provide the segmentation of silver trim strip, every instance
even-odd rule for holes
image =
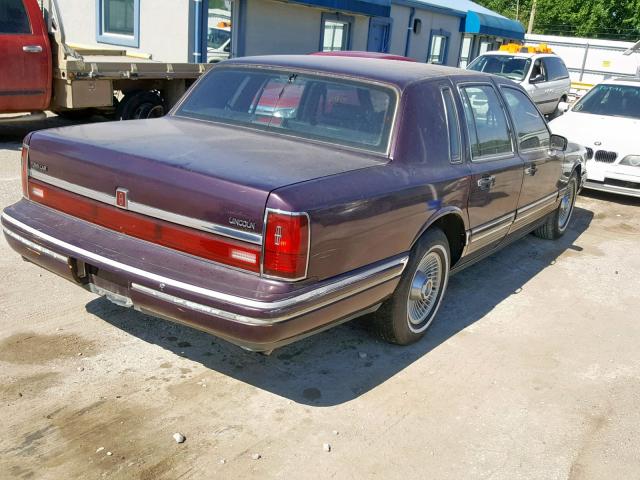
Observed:
[[[39,231],[11,217],[3,211],[1,218],[34,236],[84,257],[119,270],[125,271],[160,284],[164,284],[184,291],[201,295],[215,300],[263,311],[271,311],[285,308],[333,293],[389,269],[396,267],[401,267],[400,272],[394,272],[384,277],[361,286],[356,290],[329,300],[325,303],[315,304],[309,308],[313,310],[334,302],[346,297],[373,287],[401,275],[409,259],[408,256],[389,261],[360,273],[315,289],[300,295],[276,301],[267,302],[249,299],[200,287],[149,272],[102,256],[75,246]],[[21,236],[14,234],[19,241],[30,242]],[[301,313],[295,312],[296,317]],[[268,322],[275,322],[271,318]]]
[[[487,237],[497,234],[501,231],[510,228],[512,224],[512,222],[508,223],[505,223],[503,226],[502,224],[485,232],[486,233],[477,234],[474,236],[472,236],[471,243],[479,241]]]
[[[398,277],[402,272],[397,273],[393,272],[353,291],[347,292],[322,302],[316,303],[308,307],[289,314],[272,317],[267,319],[241,315],[230,312],[187,300],[152,289],[136,283],[131,283],[131,289],[173,304],[181,307],[186,308],[206,314],[216,316],[239,323],[250,325],[269,325],[285,321],[306,314],[337,302]],[[404,269],[405,263],[402,268]]]
[[[486,224],[471,230],[470,243],[476,242],[480,240],[496,233],[506,228],[510,227],[515,217],[515,212],[496,219]]]
[[[545,207],[559,197],[557,191],[544,197],[528,205],[517,210],[517,215],[519,216],[529,211],[529,210],[536,209],[533,213],[537,211],[536,207],[540,207],[540,210]]]
[[[221,225],[212,223],[170,212],[130,200],[129,201],[126,210],[156,218],[180,225],[250,243],[262,245],[262,234],[241,231]],[[115,195],[113,196],[66,181],[43,173],[33,169],[29,169],[29,176],[35,179],[68,191],[117,207]]]
[[[514,225],[519,227],[524,222],[534,217],[541,216],[547,213],[554,204],[558,197],[558,193],[556,192],[526,206],[518,210]]]
[[[54,259],[66,264],[68,261],[68,257],[64,256],[35,243],[28,240],[23,237],[16,234],[10,230],[3,226],[3,233],[17,241],[22,243],[29,248],[40,253],[48,256]]]

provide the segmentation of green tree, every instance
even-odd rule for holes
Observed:
[[[533,32],[541,34],[584,37],[634,41],[640,39],[640,0],[537,0],[536,13]],[[480,4],[510,18],[516,18],[516,9],[519,4],[519,11],[518,20],[527,26],[533,0],[478,0]]]

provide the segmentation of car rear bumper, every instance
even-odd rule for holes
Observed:
[[[374,309],[394,291],[409,258],[405,254],[320,282],[307,281],[293,283],[276,281],[224,266],[102,228],[24,199],[3,211],[2,224],[5,237],[10,246],[26,259],[119,304],[200,329],[248,349],[259,351],[269,350]]]

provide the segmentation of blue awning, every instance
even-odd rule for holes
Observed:
[[[391,4],[391,0],[287,0],[291,3],[295,3],[318,7],[340,12],[361,14],[369,16],[386,17],[390,17]]]
[[[464,32],[468,33],[481,34],[502,37],[510,39],[524,40],[525,28],[518,22],[504,17],[475,12],[476,11],[468,11],[464,23]]]
[[[482,34],[512,39],[524,40],[524,26],[518,22],[505,17],[470,0],[391,0],[395,4],[404,5],[417,8],[434,11],[440,13],[458,16],[462,18],[460,31],[475,34]]]

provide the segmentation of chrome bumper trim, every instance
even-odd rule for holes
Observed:
[[[262,245],[262,235],[257,233],[246,232],[221,225],[170,212],[130,200],[126,210],[203,231],[255,244]],[[117,207],[115,196],[81,186],[43,173],[36,170],[30,169],[29,176],[35,179],[73,193],[110,205]]]
[[[58,253],[44,247],[28,240],[23,237],[16,234],[10,230],[5,227],[3,227],[4,234],[25,245],[26,247],[39,253],[50,257],[66,264],[68,261],[68,257],[58,254]],[[5,217],[3,214],[3,218]]]
[[[146,293],[195,310],[202,311],[209,309],[212,313],[234,321],[253,324],[267,324],[285,320],[323,307],[376,286],[401,275],[409,259],[408,255],[398,258],[343,279],[286,299],[268,302],[249,299],[200,287],[149,272],[102,256],[75,246],[39,231],[11,217],[3,212],[1,218],[39,239],[58,246],[82,257],[113,268],[127,272],[160,284],[227,303],[266,312],[273,312],[323,297],[349,287],[359,282],[365,282],[356,289],[329,299],[315,303],[304,309],[280,317],[264,319],[239,315],[192,302],[134,283],[131,288],[142,293]],[[12,231],[12,237],[28,246],[32,245],[66,260],[64,256],[36,244]],[[392,270],[383,276],[384,270]],[[4,231],[10,231],[5,226]]]

